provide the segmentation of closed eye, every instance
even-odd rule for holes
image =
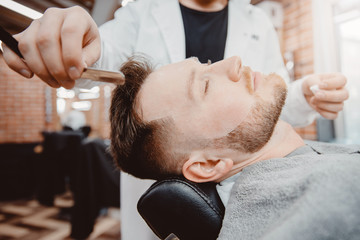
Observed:
[[[206,79],[205,82],[205,86],[204,93],[206,96],[209,86],[209,79]]]

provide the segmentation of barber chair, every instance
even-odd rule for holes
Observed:
[[[70,212],[71,224],[71,237],[75,239],[85,239],[90,235],[93,230],[94,224],[98,216],[101,209],[109,207],[119,207],[120,203],[120,172],[115,170],[112,158],[107,150],[109,143],[100,139],[93,139],[85,138],[91,130],[90,128],[83,128],[79,131],[74,131],[69,128],[59,132],[43,132],[44,140],[44,149],[41,160],[38,164],[38,184],[37,199],[42,205],[53,206],[55,195],[65,192],[68,184],[72,193],[74,205],[71,209],[62,209],[62,213],[65,218]]]
[[[171,178],[155,182],[142,196],[138,202],[137,208],[141,216],[156,235],[161,239],[172,240],[178,239],[182,240],[205,239],[209,240],[216,239],[221,229],[225,208],[216,190],[216,183],[194,183],[182,177]]]
[[[66,190],[66,184],[67,180],[70,180],[70,185],[72,185],[73,178],[76,174],[74,166],[77,159],[79,159],[81,152],[80,153],[81,146],[84,136],[81,132],[70,131],[52,132],[43,131],[42,134],[44,138],[43,145],[43,151],[40,159],[36,167],[37,169],[38,180],[37,199],[41,204],[48,206],[53,206],[56,193],[57,194],[64,193]]]

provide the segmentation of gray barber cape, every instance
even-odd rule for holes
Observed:
[[[226,210],[222,228],[218,240],[232,240],[236,239],[247,240],[253,239],[272,240],[304,240],[333,239],[360,240],[360,145],[339,145],[315,142],[307,142],[306,146],[301,147],[285,157],[262,161],[245,168],[239,176],[234,185]]]

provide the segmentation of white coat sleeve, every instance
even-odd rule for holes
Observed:
[[[281,54],[280,47],[277,34],[275,30],[271,24],[269,24],[267,32],[267,44],[265,62],[265,73],[275,72],[283,77],[288,87],[288,93],[285,105],[282,112],[280,118],[285,121],[289,123],[294,127],[302,127],[311,124],[314,120],[316,116],[316,111],[310,107],[305,98],[301,86],[304,79],[297,80],[291,83],[290,80],[289,75],[285,67]]]
[[[137,34],[139,27],[139,18],[137,15],[140,7],[138,3],[130,3],[125,7],[116,10],[114,19],[103,24],[99,29],[101,41],[101,55],[99,59],[92,67],[115,71],[119,71],[120,67],[129,57],[133,55],[135,46],[137,39]],[[90,88],[96,86],[103,84],[102,83],[84,79],[78,79],[76,83],[75,87],[82,88]]]

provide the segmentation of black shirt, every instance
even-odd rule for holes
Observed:
[[[222,10],[214,12],[202,12],[188,8],[180,4],[185,32],[186,44],[186,58],[196,56],[200,62],[206,63],[210,60],[214,62],[224,59],[225,44],[227,35],[228,17],[228,5]]]

